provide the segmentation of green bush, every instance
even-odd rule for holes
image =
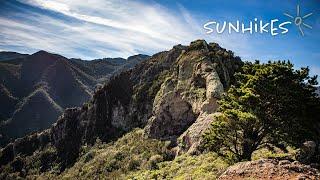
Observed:
[[[180,180],[189,179],[215,179],[227,168],[229,164],[225,161],[213,153],[207,153],[196,156],[192,156],[186,154],[178,157],[172,161],[157,162],[157,169],[142,170],[134,172],[128,175],[125,179],[137,179],[141,180],[148,179],[182,179]]]

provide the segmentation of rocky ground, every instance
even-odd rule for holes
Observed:
[[[218,179],[223,180],[251,179],[271,179],[275,180],[292,179],[302,180],[307,179],[320,179],[320,171],[314,168],[309,165],[304,165],[297,161],[282,160],[270,159],[263,159],[255,161],[241,162],[234,165],[228,168]]]

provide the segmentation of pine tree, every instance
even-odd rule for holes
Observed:
[[[319,141],[319,125],[320,99],[315,95],[316,76],[310,77],[308,68],[303,68],[294,71],[293,66],[290,62],[269,62],[264,65],[257,61],[254,63],[247,63],[243,66],[242,72],[235,74],[236,82],[219,102],[220,106],[219,111],[209,130],[204,137],[204,148],[214,151],[223,156],[226,156],[236,161],[251,160],[252,153],[256,150],[270,145],[279,147],[283,144],[298,146],[306,140],[310,140]]]

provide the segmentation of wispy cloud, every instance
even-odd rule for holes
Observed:
[[[62,1],[29,0],[20,2],[42,9],[62,14],[68,18],[72,18],[76,23],[69,24],[66,20],[57,17],[25,10],[15,13],[15,16],[24,16],[24,19],[18,18],[0,17],[1,42],[2,48],[12,46],[19,46],[31,49],[44,49],[63,54],[67,56],[75,56],[85,58],[112,56],[127,56],[139,53],[147,53],[151,54],[161,50],[165,50],[178,43],[186,43],[197,38],[199,33],[183,18],[156,3],[147,4],[131,1],[109,1],[99,0],[87,1],[81,0],[76,3],[72,1]]]

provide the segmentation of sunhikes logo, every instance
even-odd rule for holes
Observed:
[[[207,34],[215,33],[220,34],[221,34],[227,31],[229,34],[234,33],[248,33],[252,34],[254,33],[258,33],[262,34],[267,33],[271,34],[272,36],[283,35],[289,32],[289,30],[288,25],[292,24],[296,25],[299,30],[301,35],[303,36],[305,35],[303,30],[303,26],[307,28],[312,29],[312,26],[308,25],[305,21],[308,17],[312,16],[313,13],[309,13],[301,16],[300,7],[298,4],[296,10],[296,14],[295,16],[291,15],[288,13],[284,13],[284,15],[292,20],[283,22],[279,21],[279,19],[273,19],[267,22],[262,20],[257,19],[259,18],[254,18],[253,20],[248,23],[241,22],[238,20],[235,22],[229,22],[225,21],[221,23],[214,21],[210,21],[204,24],[203,28],[205,29]]]
[[[284,13],[284,15],[292,19],[294,24],[298,27],[300,32],[302,36],[304,36],[304,32],[302,28],[302,26],[306,27],[307,28],[312,29],[312,26],[309,25],[304,22],[305,20],[306,19],[312,15],[314,13],[309,13],[303,16],[299,15],[301,14],[300,11],[300,7],[298,4],[296,10],[296,15],[295,17],[287,13]]]

